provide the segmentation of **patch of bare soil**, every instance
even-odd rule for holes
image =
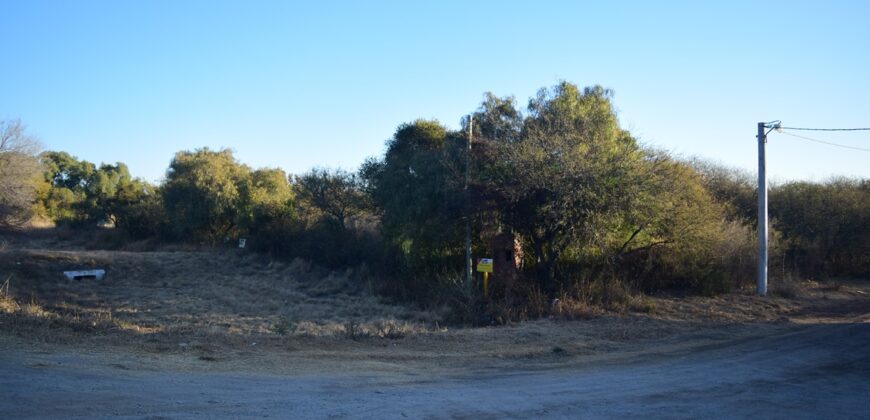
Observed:
[[[317,269],[301,261],[279,262],[236,250],[203,251],[179,249],[147,252],[59,249],[43,238],[37,249],[24,240],[0,248],[0,283],[10,280],[0,292],[0,348],[13,353],[34,355],[33,363],[41,363],[38,354],[65,352],[96,357],[110,369],[197,371],[255,371],[275,373],[374,371],[403,372],[435,371],[450,372],[519,367],[533,369],[582,364],[621,363],[662,354],[673,354],[771,333],[785,333],[799,323],[870,322],[870,282],[852,281],[806,282],[773,285],[771,296],[761,299],[748,290],[717,297],[645,297],[644,312],[605,313],[588,320],[547,319],[499,327],[445,328],[438,313],[385,302],[371,293],[365,281],[367,273],[356,270],[333,272]],[[61,274],[66,269],[104,268],[109,272],[106,280],[67,281]]]

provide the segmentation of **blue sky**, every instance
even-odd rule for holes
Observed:
[[[751,1],[704,2],[450,1],[341,2],[337,1],[78,1],[0,0],[0,35],[5,62],[0,68],[0,118],[20,118],[48,149],[63,150],[93,162],[127,162],[133,174],[153,181],[161,179],[175,151],[204,147],[233,149],[238,159],[252,167],[279,167],[296,174],[315,166],[354,169],[368,156],[380,155],[398,125],[418,118],[437,119],[449,127],[458,127],[460,118],[478,107],[484,92],[515,96],[521,105],[540,88],[566,80],[582,86],[597,84],[613,89],[620,122],[646,144],[685,156],[698,156],[754,172],[756,166],[755,123],[779,118],[788,126],[827,127],[870,127],[870,1],[773,2]],[[870,177],[870,153],[846,150],[771,134],[768,150],[770,176],[775,180],[804,179],[823,180],[833,175]],[[847,134],[813,133],[816,138],[870,149],[870,132]]]

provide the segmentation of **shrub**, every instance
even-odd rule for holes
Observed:
[[[807,275],[867,275],[870,271],[870,211],[870,183],[866,180],[856,180],[837,178],[824,183],[792,182],[771,189],[770,204],[771,214],[776,220],[776,226],[782,233],[786,257],[791,267]]]

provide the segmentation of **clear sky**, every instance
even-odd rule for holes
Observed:
[[[722,1],[718,2],[614,1],[307,1],[80,1],[0,0],[3,63],[0,67],[0,118],[20,118],[48,149],[63,150],[93,162],[126,162],[134,175],[153,181],[161,179],[175,151],[204,147],[233,149],[239,160],[253,167],[279,167],[296,174],[315,166],[354,169],[368,156],[380,155],[397,125],[419,118],[434,118],[455,129],[462,117],[477,108],[484,92],[516,96],[521,105],[540,88],[566,80],[582,86],[597,84],[613,89],[621,123],[646,144],[685,156],[700,156],[754,172],[756,167],[756,122],[779,119],[789,126],[826,127],[869,127],[870,119],[870,1]],[[804,179],[823,180],[833,175],[870,177],[870,154],[770,134],[769,173],[774,180]],[[812,137],[870,149],[870,132],[848,134],[812,133]]]

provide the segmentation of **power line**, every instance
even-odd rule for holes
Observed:
[[[813,131],[870,131],[870,128],[816,128],[794,127],[782,127],[776,127],[781,130],[790,130]]]
[[[870,149],[840,144],[808,137],[791,133],[784,131],[778,131],[779,133],[790,136],[805,140],[819,143],[838,147],[855,150],[861,151],[870,152]],[[856,130],[850,130],[853,131],[858,131]]]

